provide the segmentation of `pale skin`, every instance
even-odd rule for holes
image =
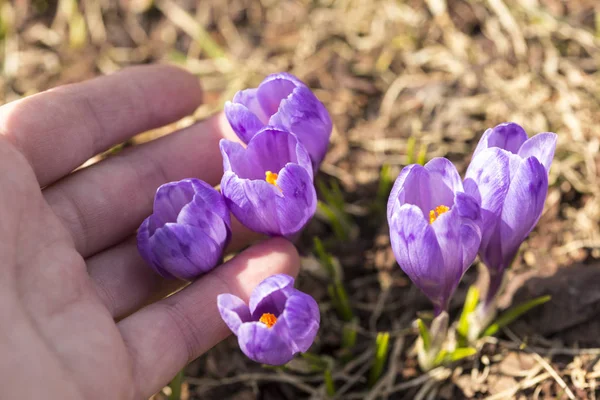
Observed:
[[[221,138],[236,139],[220,115],[152,142],[131,148],[84,169],[71,173],[87,159],[140,132],[168,124],[194,111],[203,96],[196,77],[174,67],[156,65],[130,68],[113,75],[54,89],[0,107],[0,321],[0,385],[4,399],[145,399],[161,389],[185,365],[211,348],[230,333],[220,318],[216,304],[217,294],[229,292],[247,300],[253,288],[266,277],[277,273],[297,274],[300,259],[293,245],[282,239],[268,239],[251,247],[171,297],[162,298],[182,283],[161,279],[143,261],[136,250],[135,230],[152,211],[153,194],[162,183],[194,176],[217,185],[223,172],[218,142]],[[239,249],[255,237],[235,223],[231,248]]]

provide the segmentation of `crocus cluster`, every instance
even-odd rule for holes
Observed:
[[[228,206],[237,219],[253,231],[269,235],[276,235],[291,238],[302,229],[315,213],[317,203],[312,172],[317,169],[326,153],[332,128],[331,120],[324,106],[305,84],[291,74],[280,73],[268,76],[257,88],[243,90],[237,93],[232,101],[225,104],[225,113],[233,129],[246,147],[232,141],[222,140],[220,146],[223,159],[224,174],[221,183],[221,189]]]
[[[485,302],[492,302],[501,286],[505,270],[514,259],[521,244],[537,224],[542,212],[548,189],[548,174],[554,155],[557,137],[555,133],[540,133],[530,138],[522,127],[515,123],[504,123],[486,131],[483,135],[475,151],[465,177],[465,189],[476,197],[482,208],[482,239],[479,251],[480,258],[490,271],[490,283]]]
[[[262,234],[292,238],[308,223],[316,211],[317,201],[314,183],[314,169],[318,168],[327,150],[332,124],[326,109],[307,86],[291,74],[281,73],[268,76],[257,88],[239,91],[225,107],[226,115],[233,129],[245,145],[224,139],[220,143],[224,172],[221,182],[221,194],[206,183],[196,179],[188,179],[163,185],[156,192],[153,214],[144,221],[138,232],[138,249],[143,258],[162,276],[190,280],[202,275],[216,266],[230,238],[230,212],[249,229]]]
[[[271,236],[295,237],[315,214],[317,203],[313,174],[325,156],[332,128],[331,120],[324,106],[304,83],[292,75],[282,73],[268,76],[257,88],[240,91],[225,107],[225,113],[233,129],[244,144],[223,139],[220,144],[224,170],[220,193],[210,185],[197,179],[186,179],[161,186],[155,196],[153,213],[141,225],[137,234],[139,254],[162,277],[192,280],[216,268],[231,237],[230,212],[250,230]],[[306,351],[313,341],[319,326],[319,313],[317,304],[311,297],[293,288],[293,278],[277,274],[267,279],[256,288],[248,306],[235,296],[228,294],[219,295],[218,306],[225,322],[239,338],[241,348],[252,360],[275,365],[289,361],[295,353]]]
[[[395,183],[388,202],[388,218],[392,248],[399,265],[411,279],[431,300],[438,315],[447,309],[449,301],[463,275],[478,254],[489,269],[491,278],[487,296],[487,302],[495,297],[501,285],[505,270],[514,258],[520,245],[535,226],[541,215],[548,188],[548,171],[555,152],[556,138],[555,133],[541,133],[529,139],[523,128],[514,123],[505,123],[486,131],[479,142],[463,182],[451,162],[442,158],[433,159],[424,166],[410,165],[404,168]]]
[[[256,287],[252,293],[248,304],[238,297],[231,294],[222,294],[217,297],[218,307],[224,322],[238,338],[239,345],[243,352],[251,359],[257,362],[272,365],[279,365],[287,363],[297,352],[306,352],[313,342],[320,324],[320,315],[318,305],[312,297],[294,288],[294,279],[284,273],[267,278]]]
[[[139,252],[146,262],[157,272],[164,277],[191,280],[213,269],[221,258],[223,250],[230,240],[231,235],[229,211],[221,194],[208,184],[198,179],[186,179],[181,181],[168,183],[158,188],[154,202],[154,213],[143,222],[138,231],[137,240]]]

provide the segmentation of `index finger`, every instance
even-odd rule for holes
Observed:
[[[64,176],[90,158],[138,133],[165,125],[193,112],[201,101],[201,91],[198,80],[195,76],[177,67],[165,65],[152,65],[127,68],[120,72],[81,83],[64,86],[19,100],[0,107],[0,133],[13,142],[25,156],[33,167],[41,187],[45,186]]]
[[[217,295],[224,293],[231,293],[247,301],[253,289],[264,279],[274,274],[283,273],[296,276],[300,266],[300,260],[294,245],[282,238],[273,238],[251,247],[175,294],[140,310],[118,323],[119,329],[132,357],[133,375],[135,383],[141,398],[147,398],[159,390],[184,366],[228,336],[230,332],[221,318],[216,303]]]

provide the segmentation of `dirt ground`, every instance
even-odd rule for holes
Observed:
[[[319,212],[298,243],[304,262],[298,286],[313,295],[321,305],[322,327],[309,357],[299,357],[286,368],[264,368],[244,358],[233,337],[191,364],[185,371],[184,399],[294,399],[326,397],[324,370],[331,371],[337,399],[512,399],[596,399],[600,394],[600,130],[600,3],[595,0],[261,0],[120,0],[9,0],[0,1],[1,102],[141,63],[166,62],[178,64],[198,75],[206,91],[205,104],[193,115],[198,120],[219,111],[238,89],[256,86],[266,74],[285,70],[294,73],[311,86],[330,111],[335,124],[330,151],[316,180],[340,187],[346,219],[341,241],[326,213]],[[381,167],[388,164],[394,177],[404,165],[419,158],[449,157],[463,173],[482,131],[506,120],[521,123],[530,134],[553,130],[559,138],[545,210],[538,226],[524,244],[511,272],[502,306],[550,293],[552,300],[493,337],[483,340],[475,357],[423,374],[418,368],[412,348],[417,334],[411,323],[420,312],[430,311],[430,304],[399,269],[391,252],[379,182]],[[330,280],[313,255],[312,236],[319,236],[339,265],[357,324],[346,324],[333,307],[328,291]],[[378,331],[390,331],[389,360],[378,385],[366,385]],[[477,279],[477,266],[472,266],[453,299],[452,314],[458,314],[468,286]],[[179,124],[139,136],[126,146],[152,139],[189,122],[189,118]],[[357,336],[355,345],[342,350],[342,334],[350,325]]]

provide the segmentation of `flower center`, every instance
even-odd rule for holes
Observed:
[[[277,317],[274,315],[270,313],[265,313],[260,317],[259,322],[260,322],[264,324],[269,328],[273,328],[272,327],[277,321]]]
[[[429,211],[429,223],[432,224],[438,217],[444,213],[449,211],[451,209],[450,208],[444,205],[440,205]]]
[[[273,185],[277,187],[277,185],[276,181],[278,177],[278,174],[270,171],[266,171],[265,175],[265,179],[268,183]]]

